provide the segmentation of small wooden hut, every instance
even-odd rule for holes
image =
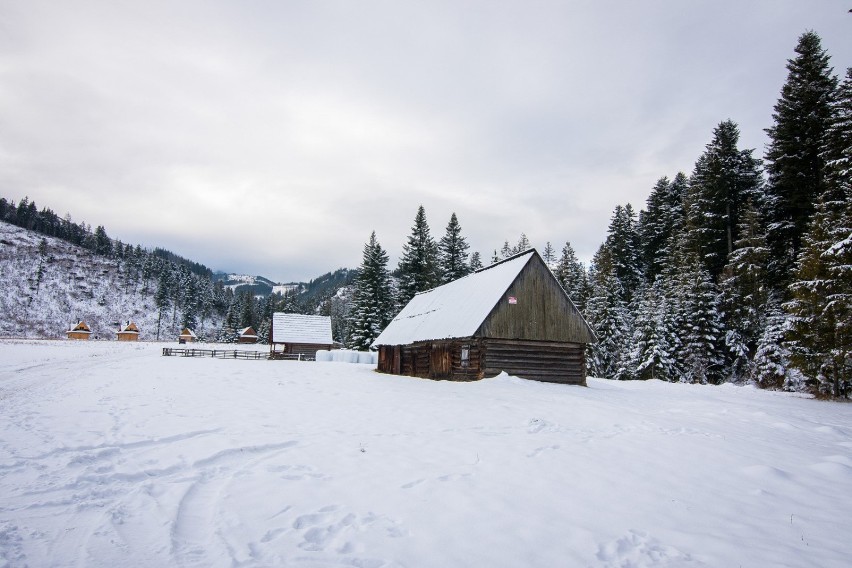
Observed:
[[[536,251],[532,249],[457,280],[415,296],[372,344],[379,351],[378,371],[433,379],[472,380],[495,376],[503,371],[524,378],[542,381],[586,385],[585,345],[596,341],[595,335],[560,284]]]
[[[279,354],[288,355],[297,355],[301,358],[314,359],[318,350],[331,350],[334,343],[332,338],[331,319],[327,316],[319,316],[284,313],[274,313],[270,335],[270,354],[273,359]]]
[[[198,341],[198,338],[194,331],[187,327],[184,327],[178,338],[179,343],[193,343]]]
[[[117,337],[118,341],[137,341],[140,333],[138,326],[132,321],[128,321],[126,324],[117,331]]]
[[[253,327],[247,327],[238,332],[237,339],[237,343],[244,344],[250,344],[257,343],[258,337],[256,332]]]
[[[74,327],[66,332],[68,339],[79,340],[89,340],[92,334],[91,328],[83,321],[79,321]]]

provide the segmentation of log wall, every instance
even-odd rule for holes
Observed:
[[[586,378],[584,344],[573,343],[496,339],[483,340],[485,350],[484,377],[493,377],[504,371],[515,376],[539,381],[586,385]]]

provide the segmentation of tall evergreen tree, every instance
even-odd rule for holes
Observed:
[[[154,300],[158,315],[157,324],[157,340],[160,339],[161,326],[163,313],[170,308],[171,298],[170,290],[171,284],[168,272],[162,271],[159,278],[158,285]]]
[[[647,282],[652,282],[664,269],[670,261],[675,237],[683,230],[685,221],[684,196],[688,186],[687,176],[680,171],[671,182],[665,177],[658,180],[647,200],[646,209],[640,213],[639,227],[641,255]]]
[[[837,84],[826,51],[822,49],[820,37],[812,30],[801,35],[795,51],[797,55],[787,63],[788,76],[774,109],[773,126],[766,130],[770,140],[765,157],[769,176],[767,206],[768,238],[772,253],[771,276],[776,287],[781,288],[789,283],[796,260],[802,247],[802,238],[807,229],[818,198],[825,191],[825,154],[827,135],[833,111],[832,104]]]
[[[766,311],[770,293],[766,278],[769,253],[757,209],[749,203],[741,217],[735,247],[721,276],[720,284],[723,318],[726,331],[726,344],[728,351],[728,367],[732,379],[736,382],[750,379],[753,375],[752,362],[766,325]]]
[[[631,205],[627,204],[626,206],[617,205],[611,219],[605,244],[609,252],[615,276],[619,281],[622,292],[622,298],[626,305],[630,303],[642,279],[641,263],[639,245],[639,236],[635,213]]]
[[[241,298],[241,302],[240,305],[241,309],[239,317],[240,319],[239,328],[256,327],[256,314],[254,297],[251,289],[246,289],[240,294]]]
[[[449,283],[470,273],[470,268],[468,262],[468,253],[469,245],[461,234],[461,227],[455,213],[452,214],[445,233],[438,245],[438,259],[441,275],[441,283]]]
[[[667,381],[676,381],[678,377],[676,354],[681,344],[671,327],[670,313],[664,291],[663,278],[657,278],[653,284],[642,287],[639,299],[627,368],[636,379],[655,379]]]
[[[586,305],[586,319],[596,334],[598,341],[587,346],[587,354],[589,373],[594,376],[614,379],[627,378],[626,368],[627,351],[626,347],[632,334],[628,313],[620,280],[616,276],[611,253],[604,243],[595,255],[590,273],[590,295]]]
[[[556,252],[552,245],[550,241],[548,241],[545,246],[542,253],[542,258],[547,266],[553,270],[555,267],[557,259]]]
[[[519,254],[528,250],[531,248],[530,242],[525,233],[521,233],[518,242],[512,250],[512,254]]]
[[[402,307],[410,301],[416,293],[428,290],[439,284],[437,247],[430,234],[424,207],[422,205],[418,208],[411,234],[403,248],[403,254],[398,266],[399,278],[399,306]]]
[[[584,295],[586,284],[586,275],[582,264],[578,260],[575,252],[570,242],[566,242],[562,250],[562,253],[555,268],[554,274],[561,285],[578,308],[582,311],[586,299]]]
[[[374,231],[364,248],[362,263],[354,285],[354,291],[349,318],[349,347],[358,350],[369,350],[374,340],[393,318],[393,301],[387,253],[381,248]]]
[[[834,397],[852,396],[852,222],[852,217],[849,213],[852,193],[847,194],[844,202],[831,201],[827,191],[824,199],[820,200],[812,220],[811,228],[805,236],[795,279],[791,285],[792,299],[785,307],[792,314],[792,328],[789,336],[793,362],[806,376],[818,379],[822,393]]]
[[[800,390],[801,374],[790,365],[790,354],[784,339],[788,324],[788,317],[783,311],[774,298],[770,298],[767,307],[766,324],[757,345],[755,356],[753,360],[753,373],[752,378],[755,384],[761,388],[772,389]]]
[[[752,157],[753,150],[742,150],[738,149],[739,129],[735,123],[729,120],[721,123],[714,129],[712,141],[707,145],[704,154],[698,159],[690,183],[689,191],[690,195],[688,215],[701,259],[713,280],[717,279],[734,248],[734,244],[739,237],[738,228],[742,210],[749,199],[757,204],[762,181],[759,161]]]
[[[683,329],[679,332],[683,340],[683,351],[682,362],[683,372],[682,381],[687,382],[705,384],[720,384],[725,381],[724,370],[723,343],[724,337],[718,304],[718,292],[708,272],[698,264],[697,258],[690,269],[682,276],[681,299],[682,312],[679,318]]]

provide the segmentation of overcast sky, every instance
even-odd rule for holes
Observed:
[[[395,266],[419,205],[424,205],[434,238],[441,237],[454,211],[470,244],[486,258],[507,239],[514,245],[522,231],[540,251],[548,240],[559,249],[568,240],[586,261],[603,240],[613,207],[629,202],[639,211],[657,178],[690,171],[718,123],[729,118],[740,124],[742,146],[764,156],[765,134],[799,35],[810,28],[820,34],[838,76],[852,63],[852,4],[833,0],[709,1],[283,1],[0,1],[0,196],[17,201],[24,196],[75,220],[105,226],[111,237],[149,247],[160,246],[216,269],[263,275],[279,281],[306,280],[339,267],[358,267],[364,244],[374,229]]]

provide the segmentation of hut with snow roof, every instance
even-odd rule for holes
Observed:
[[[472,380],[495,376],[503,371],[519,377],[541,381],[586,385],[585,346],[597,340],[592,330],[534,248],[449,283],[416,295],[393,320],[372,345],[378,348],[378,368],[380,372],[435,379]]]
[[[237,343],[242,344],[250,344],[257,343],[258,337],[257,333],[253,327],[249,326],[239,331],[237,335]]]
[[[68,339],[79,340],[87,340],[91,338],[92,333],[91,329],[85,321],[79,321],[74,327],[66,332]]]
[[[187,327],[185,327],[181,332],[178,338],[179,343],[190,343],[197,342],[198,338],[194,331]]]
[[[285,313],[273,313],[272,326],[270,333],[270,358],[288,358],[296,356],[302,359],[312,359],[316,357],[317,351],[327,351],[332,349],[334,343],[332,337],[331,318],[327,316],[320,316]]]
[[[131,321],[127,321],[127,323],[123,326],[116,332],[118,341],[137,341],[139,336],[140,331],[138,327],[135,323]]]

